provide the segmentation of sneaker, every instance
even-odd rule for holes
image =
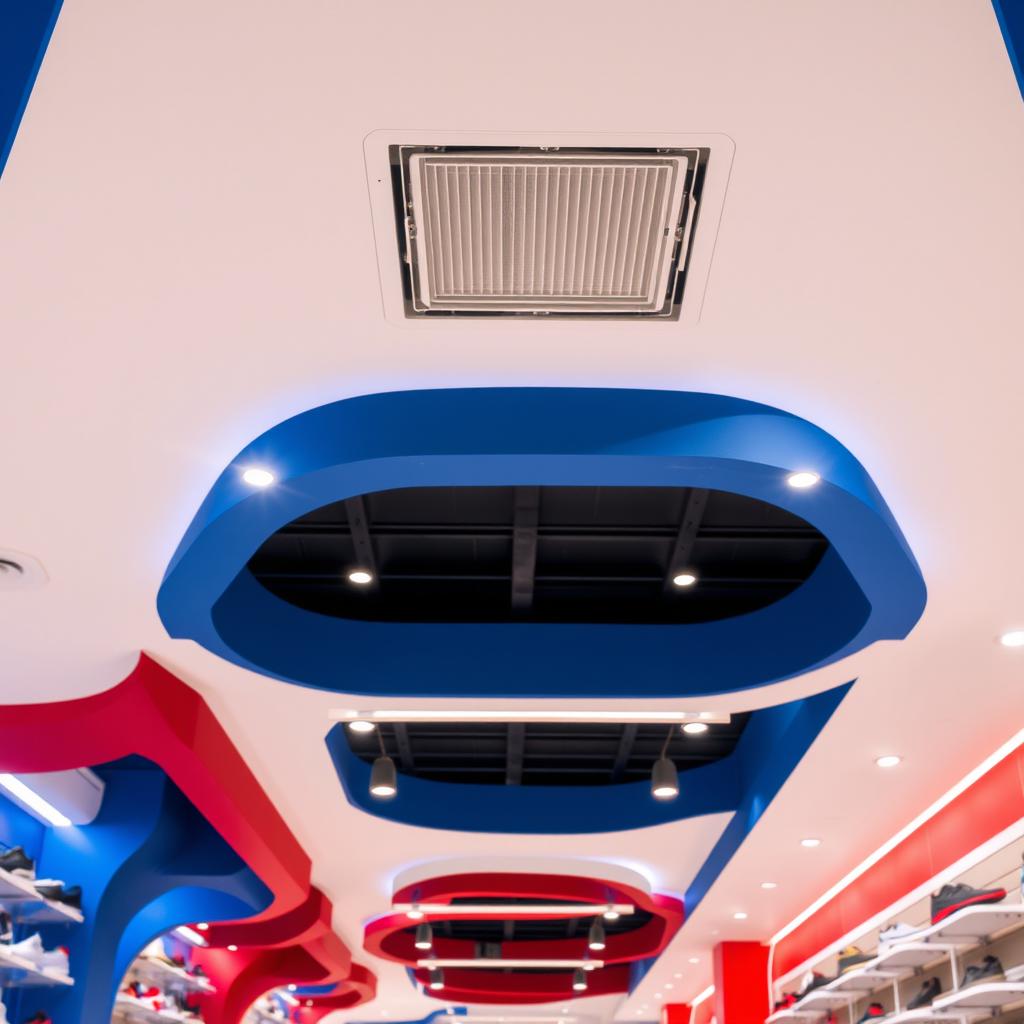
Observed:
[[[15,846],[4,851],[0,856],[0,868],[13,875],[31,880],[35,875],[35,862],[27,856],[22,846]]]
[[[817,988],[828,983],[831,979],[817,972],[808,972],[803,979],[803,984],[797,998],[802,998]]]
[[[970,906],[997,903],[1005,898],[1008,892],[1002,887],[985,890],[978,889],[962,884],[944,886],[931,897],[931,923],[936,924],[962,909]]]
[[[870,1003],[865,1012],[856,1024],[869,1024],[869,1022],[879,1021],[887,1015],[881,1003],[876,1002]]]
[[[907,1009],[910,1010],[930,1006],[935,998],[941,993],[941,987],[938,979],[933,977],[926,980],[919,991],[907,1004]]]
[[[979,964],[969,966],[965,972],[961,984],[961,989],[978,983],[1004,981],[1005,975],[1001,962],[995,956],[987,955]]]
[[[38,1011],[26,1020],[25,1024],[52,1024],[51,1020],[46,1013],[42,1011]]]
[[[58,947],[50,951],[43,951],[36,962],[40,970],[53,974],[60,974],[66,976],[70,975],[69,962],[69,955],[66,947]]]
[[[842,974],[846,973],[862,963],[875,959],[875,955],[864,953],[858,946],[852,945],[840,950],[838,961],[838,973]]]
[[[923,931],[905,922],[896,922],[879,931],[879,943],[880,951],[884,951],[891,947],[901,943],[911,941]]]
[[[38,893],[44,898],[51,901],[58,902],[81,910],[81,900],[82,896],[81,887],[77,885],[66,889],[62,882],[48,880],[44,882],[36,882],[35,887]]]
[[[36,965],[45,952],[39,932],[21,941],[11,945],[7,951],[11,954]]]

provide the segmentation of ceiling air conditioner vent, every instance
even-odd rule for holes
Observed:
[[[518,149],[393,146],[391,152],[407,316],[476,316],[679,317],[689,249],[695,227],[708,149]]]

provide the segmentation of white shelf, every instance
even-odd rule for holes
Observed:
[[[197,977],[190,974],[183,968],[153,957],[139,957],[132,966],[132,972],[142,980],[148,981],[160,988],[172,991],[186,991],[213,994],[217,991],[215,987],[206,977]]]
[[[934,1021],[950,1022],[965,1016],[965,1014],[956,1014],[938,1008],[934,1006],[902,1011],[902,1012],[884,1017],[884,1024],[921,1024],[921,1022]]]
[[[57,901],[45,899],[36,890],[32,882],[4,870],[0,868],[0,903],[7,906],[13,917],[20,923],[42,924],[47,923],[82,923],[84,918],[80,910]]]
[[[70,987],[74,980],[65,974],[51,970],[41,970],[33,962],[9,952],[8,947],[0,946],[0,987]]]
[[[825,1010],[803,1010],[797,1009],[797,1003],[794,1006],[776,1011],[766,1019],[765,1024],[775,1024],[779,1022],[791,1020],[804,1020],[820,1018],[823,1014]],[[279,1020],[282,1018],[272,1018],[271,1019]]]
[[[982,982],[937,998],[933,1004],[935,1009],[956,1011],[961,1010],[972,1010],[993,1011],[1011,1003],[1024,1001],[1024,982],[1014,982],[1000,981],[987,983]]]
[[[876,966],[877,961],[870,961],[863,967],[849,972],[837,978],[827,986],[831,990],[837,992],[870,992],[892,982],[899,976],[895,971],[878,970]]]
[[[886,969],[901,968],[917,968],[938,960],[956,948],[956,944],[951,943],[925,942],[909,942],[890,947],[886,952],[880,954],[876,960],[877,965]]]
[[[802,1010],[818,1004],[823,1008],[820,1012],[824,1012],[824,1008],[832,1006],[848,1004],[853,997],[849,992],[842,992],[832,988],[830,984],[815,989],[799,1000],[791,1009]]]
[[[948,943],[958,945],[972,945],[987,937],[1018,924],[1024,924],[1024,904],[997,903],[967,907],[926,930],[918,938],[919,942],[933,944]]]
[[[114,1010],[129,1020],[140,1022],[144,1024],[180,1024],[193,1018],[171,1009],[154,1010],[143,1002],[120,992],[116,998]]]

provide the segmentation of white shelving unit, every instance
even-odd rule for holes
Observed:
[[[10,952],[6,947],[0,946],[0,986],[7,988],[38,987],[69,987],[74,983],[72,978],[65,974],[51,970],[41,970],[32,962]]]
[[[190,974],[183,968],[152,957],[141,957],[134,962],[131,971],[140,979],[167,991],[193,992],[213,994],[217,991],[215,987],[206,977],[197,977]]]
[[[1024,1002],[1024,982],[983,982],[936,998],[933,1004],[934,1010],[952,1012],[967,1011],[976,1016],[989,1016],[994,1012],[1014,1003]]]
[[[39,894],[29,880],[0,869],[0,903],[6,906],[14,919],[19,923],[35,924],[56,923],[65,923],[70,924],[81,923],[84,919],[82,912],[58,901],[46,899]]]
[[[141,1001],[122,993],[116,997],[114,1010],[116,1015],[125,1020],[142,1024],[180,1024],[195,1019],[174,1010],[154,1010]]]

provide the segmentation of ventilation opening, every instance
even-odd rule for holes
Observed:
[[[406,316],[533,316],[679,318],[687,266],[709,154],[709,149],[607,149],[390,146]]]

